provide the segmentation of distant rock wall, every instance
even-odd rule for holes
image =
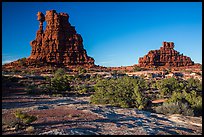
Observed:
[[[71,26],[71,25],[68,20],[69,19],[69,15],[65,13],[58,13],[54,10],[48,10],[50,11],[46,11],[46,15],[44,16],[43,12],[38,12],[37,16],[37,20],[40,22],[39,26],[39,30],[38,30],[36,35],[36,39],[30,42],[30,44],[32,48],[31,54],[27,61],[29,65],[35,64],[36,62],[41,63],[53,65],[57,65],[64,66],[74,65],[93,66],[94,64],[94,60],[93,58],[88,56],[83,46],[83,40],[81,36],[81,35],[76,32],[75,27]],[[45,20],[47,24],[45,30],[43,30],[43,23]]]
[[[176,67],[189,66],[194,65],[194,62],[189,58],[191,57],[183,56],[185,55],[179,53],[178,51],[174,50],[174,43],[172,42],[163,42],[162,48],[161,46],[159,50],[152,50],[148,52],[148,54],[143,57],[140,57],[139,60],[139,66],[142,67],[150,67],[154,66],[156,67],[160,66],[171,67]]]

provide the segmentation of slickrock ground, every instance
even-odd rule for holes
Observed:
[[[151,113],[146,111],[140,111],[136,109],[124,109],[115,107],[89,104],[89,97],[51,97],[47,95],[39,95],[37,96],[24,94],[26,93],[20,88],[14,90],[10,90],[10,94],[3,94],[2,101],[2,122],[7,123],[11,122],[14,117],[13,113],[18,109],[29,114],[37,116],[37,120],[30,125],[34,127],[34,132],[30,133],[25,130],[15,130],[11,128],[9,129],[2,125],[2,134],[5,135],[23,134],[52,135],[117,135],[191,135],[202,134],[202,117],[186,117],[178,115],[165,116],[160,114]]]

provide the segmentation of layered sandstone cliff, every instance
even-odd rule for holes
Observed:
[[[177,67],[190,66],[194,65],[194,62],[189,58],[191,57],[183,56],[185,55],[179,53],[178,51],[174,50],[174,43],[172,42],[163,42],[162,48],[161,46],[159,50],[152,50],[148,52],[148,54],[143,57],[140,57],[139,60],[139,66],[142,67],[157,67],[161,66],[170,67]]]
[[[69,15],[65,13],[58,13],[54,10],[48,10],[50,11],[46,11],[46,15],[45,16],[42,12],[38,12],[37,16],[37,20],[40,22],[39,26],[39,30],[38,30],[36,35],[36,39],[30,42],[32,49],[30,57],[27,60],[28,65],[42,64],[46,65],[50,65],[65,66],[74,65],[93,66],[94,64],[94,60],[93,58],[88,56],[83,46],[83,40],[80,34],[77,33],[75,29],[69,22]],[[45,20],[47,24],[45,30],[43,30],[43,24]]]

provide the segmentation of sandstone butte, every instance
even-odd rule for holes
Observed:
[[[105,67],[99,66],[94,64],[94,59],[88,56],[86,51],[83,46],[83,40],[80,34],[77,33],[74,26],[69,23],[69,15],[66,13],[58,13],[54,10],[48,10],[45,15],[41,12],[37,12],[37,19],[39,22],[39,30],[37,30],[35,40],[31,41],[30,44],[32,48],[31,53],[29,57],[25,59],[25,66],[39,67],[44,66],[53,66],[62,67],[75,68],[78,66],[82,66],[88,68],[96,68],[100,70],[104,69],[117,70],[132,70],[135,66],[139,66],[145,68],[157,68],[161,67],[165,68],[174,67],[180,68],[188,66],[193,66],[197,67],[197,64],[194,65],[194,62],[189,57],[185,56],[174,49],[174,42],[163,42],[163,46],[158,50],[152,50],[148,52],[148,54],[143,57],[139,58],[139,64],[131,66],[123,67]],[[19,60],[3,65],[3,68],[8,68],[19,67]],[[47,24],[45,30],[43,30],[43,23],[46,21]]]
[[[159,50],[152,50],[148,52],[148,54],[143,57],[140,57],[138,62],[139,62],[138,66],[147,68],[158,67],[167,67],[165,68],[172,67],[178,67],[193,66],[194,64],[190,57],[184,56],[184,55],[179,53],[178,51],[174,50],[174,43],[172,42],[163,42],[162,48],[161,46]]]
[[[39,30],[37,30],[36,36],[35,40],[31,41],[30,44],[32,48],[31,53],[31,54],[25,61],[27,66],[61,66],[59,67],[66,66],[84,66],[89,68],[90,67],[95,66],[94,64],[94,60],[93,58],[88,56],[86,51],[83,46],[83,40],[80,34],[77,33],[74,26],[72,26],[69,22],[69,15],[66,13],[58,13],[54,10],[48,10],[45,15],[41,12],[37,12],[37,19],[39,22]],[[43,24],[45,20],[47,24],[45,30],[43,30]],[[14,62],[9,65],[14,65],[18,62]]]

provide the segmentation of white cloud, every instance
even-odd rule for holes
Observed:
[[[2,54],[2,65],[7,64],[5,63],[9,63],[15,61],[19,59],[20,58],[16,56],[12,56],[8,54]]]
[[[6,64],[7,63],[13,62],[14,61],[18,59],[14,59],[12,60],[6,60],[2,61],[2,65]]]
[[[111,60],[109,61],[103,61],[97,63],[99,64],[108,64],[114,62]]]

